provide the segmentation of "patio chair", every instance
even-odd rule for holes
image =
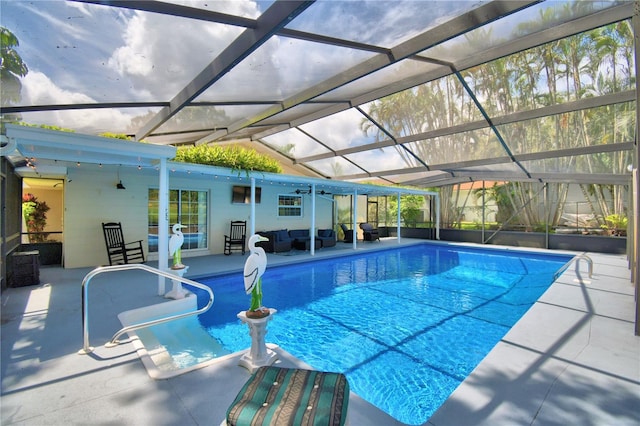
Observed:
[[[145,263],[144,253],[141,239],[136,241],[126,243],[124,240],[121,222],[110,222],[108,223],[102,223],[103,232],[109,261],[109,265],[117,265],[133,263]]]
[[[244,256],[246,248],[246,221],[232,221],[230,227],[230,231],[229,235],[225,235],[224,250],[224,255],[230,255],[233,250],[241,251]]]
[[[344,425],[347,414],[350,390],[345,374],[301,369],[267,366],[258,368],[251,376],[240,391],[227,411],[226,424],[230,426],[257,425],[323,425],[332,426]]]
[[[336,232],[332,229],[319,229],[318,234],[316,238],[321,241],[321,247],[323,248],[332,247],[336,245]]]
[[[379,240],[379,233],[377,229],[374,229],[372,225],[368,223],[362,223],[358,226],[362,229],[363,233],[363,240],[366,241],[372,241]]]
[[[348,229],[345,224],[340,224],[340,226],[344,234],[344,237],[343,242],[348,243],[352,243],[353,241],[353,230]]]

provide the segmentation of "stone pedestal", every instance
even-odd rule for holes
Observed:
[[[179,299],[183,299],[187,295],[191,293],[184,289],[181,282],[177,280],[172,280],[173,285],[172,289],[163,296],[166,298]],[[187,271],[189,267],[185,266],[180,269],[176,269],[170,268],[168,271],[182,278]]]
[[[240,320],[248,325],[250,334],[252,341],[251,348],[240,358],[239,365],[245,367],[252,373],[258,368],[264,366],[269,366],[273,364],[277,358],[277,354],[273,351],[267,348],[265,343],[265,339],[267,324],[278,310],[269,307],[270,315],[262,318],[248,318],[245,310],[236,315]]]

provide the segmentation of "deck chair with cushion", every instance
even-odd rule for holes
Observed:
[[[232,221],[230,227],[230,231],[229,235],[225,235],[224,250],[224,255],[230,255],[233,250],[241,251],[244,256],[246,248],[246,221]]]
[[[344,236],[343,242],[348,243],[352,243],[353,241],[353,230],[348,229],[345,224],[340,224],[340,226],[343,232]]]
[[[109,265],[117,265],[133,263],[145,263],[144,253],[141,239],[136,241],[126,243],[124,240],[121,222],[110,222],[108,223],[102,223],[103,232],[105,240],[107,252],[109,260]]]
[[[374,229],[372,225],[368,223],[362,223],[358,226],[362,229],[363,233],[363,240],[366,241],[372,241],[379,240],[379,233],[377,229]]]
[[[240,391],[227,411],[226,424],[230,426],[258,425],[291,426],[307,425],[320,426],[344,426],[348,407],[350,389],[345,374],[301,369],[267,366],[258,368],[251,376]]]
[[[336,235],[334,229],[319,229],[318,234],[316,238],[321,241],[321,247],[324,248],[328,247],[332,247],[336,245]]]

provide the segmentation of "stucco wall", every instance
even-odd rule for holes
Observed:
[[[82,165],[68,171],[68,182],[65,186],[65,226],[64,263],[66,268],[91,267],[108,264],[101,223],[109,221],[122,222],[126,241],[142,240],[148,257],[148,189],[158,187],[158,177],[135,169],[120,169],[119,178],[127,189],[121,191],[115,187],[118,180],[116,168],[110,166]],[[183,252],[183,256],[210,254],[219,254],[223,252],[224,235],[228,233],[231,220],[245,220],[250,224],[250,205],[231,203],[232,186],[239,183],[215,180],[208,176],[173,177],[170,172],[169,187],[173,189],[206,190],[209,194],[209,249],[195,253]],[[311,195],[303,195],[303,218],[278,218],[277,213],[277,194],[290,194],[294,191],[288,186],[259,182],[255,185],[262,188],[261,203],[256,205],[255,230],[310,228],[311,221]],[[332,228],[333,206],[330,200],[318,197],[316,201],[316,228]]]

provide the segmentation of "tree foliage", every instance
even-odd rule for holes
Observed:
[[[421,195],[401,195],[400,200],[400,215],[405,227],[416,227],[417,223],[422,221],[422,211],[425,201],[425,197]],[[396,218],[398,201],[398,196],[389,196],[388,198],[386,215],[389,223],[394,221],[389,219]]]
[[[499,117],[521,112],[635,89],[633,37],[630,21],[626,20],[542,45],[462,71],[460,75],[489,117]],[[635,132],[635,101],[615,104],[547,116],[498,126],[498,132],[513,154],[545,152],[634,141]],[[414,135],[484,120],[482,113],[455,74],[392,95],[372,103],[369,114],[396,138]],[[415,157],[430,166],[509,156],[492,129],[488,125],[481,129],[429,138],[394,146],[408,168],[419,167],[420,163]],[[488,189],[486,194],[500,204],[500,217],[518,214],[517,220],[528,226],[550,221],[557,224],[567,195],[568,185],[549,185],[551,198],[558,201],[558,211],[546,219],[537,208],[526,205],[540,189],[540,183],[522,182]],[[566,155],[544,160],[529,161],[522,165],[533,173],[626,173],[626,166],[631,163],[630,151],[613,150],[609,152],[587,155]],[[604,216],[622,212],[625,196],[624,187],[596,185],[588,193],[594,200],[589,204]],[[446,202],[445,197],[461,198],[456,189],[442,188],[443,221],[448,218],[453,223],[460,218],[459,202]],[[568,13],[561,7],[548,7],[536,21],[521,24],[514,31],[529,32],[542,21],[551,21],[558,14]],[[491,39],[494,44],[500,44],[499,35],[480,30],[468,35],[467,42],[472,46]],[[363,119],[362,132],[374,134],[376,141],[389,139],[385,132]],[[570,7],[591,7],[588,2],[577,2]],[[516,163],[503,166],[508,170],[520,171]]]
[[[16,50],[19,45],[17,37],[8,29],[4,27],[0,27],[0,85],[1,89],[2,105],[6,105],[20,101],[20,96],[21,86],[20,77],[24,77],[28,72],[28,68]]]

